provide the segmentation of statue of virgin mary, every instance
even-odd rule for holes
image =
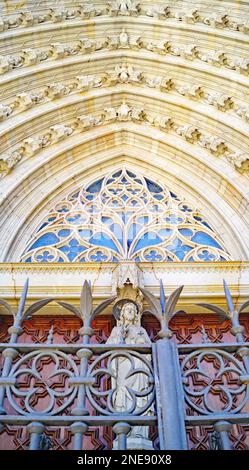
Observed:
[[[150,386],[148,375],[141,373],[135,373],[134,375],[128,376],[131,370],[132,365],[130,360],[126,356],[121,356],[112,360],[112,367],[114,374],[112,381],[112,387],[114,391],[113,396],[113,407],[118,412],[128,412],[132,405],[133,401],[128,389],[140,392],[146,392]],[[106,343],[115,344],[139,344],[150,345],[151,341],[145,329],[141,326],[139,313],[137,305],[131,301],[127,301],[122,305],[116,327],[114,327]],[[149,430],[148,426],[133,426],[127,437],[127,449],[153,449],[152,442],[148,436]],[[149,396],[136,397],[136,406],[135,411],[137,411],[148,403]],[[133,355],[134,369],[143,369],[148,371],[148,366],[141,360]],[[151,407],[143,414],[153,414]],[[144,355],[147,361],[152,361],[149,355]],[[115,439],[113,448],[116,449],[117,443]]]

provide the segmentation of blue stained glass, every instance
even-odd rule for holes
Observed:
[[[112,219],[109,217],[104,217],[104,215],[101,219],[103,223],[108,224],[112,223]]]
[[[168,261],[181,260],[186,260],[188,254],[197,247],[201,247],[198,258],[204,261],[217,259],[224,260],[229,259],[229,254],[221,255],[222,248],[213,234],[213,230],[196,208],[191,208],[188,201],[182,200],[174,193],[145,177],[136,176],[132,171],[119,170],[114,173],[89,184],[87,188],[83,187],[65,197],[60,203],[56,203],[53,209],[41,223],[33,239],[31,248],[25,250],[24,260],[28,255],[26,251],[44,248],[34,255],[37,261],[63,261],[62,255],[55,257],[47,248],[54,245],[56,251],[60,250],[71,262],[80,257],[82,262],[89,259],[101,262],[107,260],[118,261],[124,257],[138,261],[161,261],[167,257]],[[184,236],[188,237],[194,244],[190,247],[180,239]],[[63,240],[64,247],[58,248],[58,242]],[[135,239],[135,247],[131,251],[131,246]],[[174,241],[169,240],[174,232]],[[160,250],[153,246],[160,244]],[[209,246],[214,248],[210,254]],[[165,257],[161,250],[166,250]],[[168,255],[168,249],[173,255]],[[113,257],[113,251],[118,254]],[[102,185],[105,180],[107,186]],[[194,261],[193,255],[190,260]],[[97,250],[91,251],[93,247]],[[28,262],[33,258],[29,257]],[[146,229],[146,233],[141,234]],[[121,245],[122,249],[117,247]]]
[[[68,245],[58,248],[63,252],[67,254],[69,261],[73,261],[76,256],[80,253],[84,251],[85,251],[86,248],[85,247],[80,245],[77,239],[73,238],[72,238],[68,244]]]
[[[80,237],[84,238],[88,238],[93,235],[91,234],[93,233],[92,230],[85,229],[83,230],[78,230],[78,235],[79,233]]]
[[[103,178],[95,182],[90,185],[86,190],[86,191],[90,193],[94,193],[94,194],[99,192],[101,188],[103,180]]]
[[[111,249],[117,252],[119,252],[119,251],[117,247],[111,238],[107,235],[103,233],[99,232],[98,232],[94,234],[94,236],[89,239],[89,242],[95,245],[103,246]]]
[[[143,224],[147,224],[149,220],[149,217],[147,216],[143,216],[145,217],[139,217],[137,220],[138,223]]]
[[[48,232],[37,239],[34,244],[30,247],[30,250],[32,250],[39,247],[52,245],[60,241],[60,240],[54,233],[50,232]]]
[[[184,236],[189,237],[193,235],[193,231],[189,229],[185,228],[181,229],[179,229],[179,232]]]
[[[183,219],[179,217],[178,218],[175,214],[170,214],[166,219],[165,218],[166,222],[173,224],[177,224],[183,222]]]
[[[120,176],[122,172],[122,170],[120,170],[118,171],[112,175],[114,179],[115,178],[116,178]]]
[[[196,243],[209,246],[215,247],[221,249],[223,248],[209,235],[204,232],[197,232],[193,237],[191,240]]]
[[[165,238],[169,237],[169,236],[172,232],[172,230],[170,229],[165,229],[167,228],[163,229],[162,229],[158,231],[158,233],[161,237],[165,237]]]
[[[157,184],[150,180],[146,178],[145,179],[145,180],[147,184],[147,186],[150,192],[155,193],[159,193],[163,191],[163,189]]]
[[[163,256],[159,254],[155,251],[157,250],[152,250],[145,256],[146,260],[153,262],[161,261],[163,257],[161,257]]]
[[[103,254],[104,253],[99,250],[94,254],[90,256],[90,258],[92,261],[98,262],[102,262],[107,260],[107,256]]]
[[[81,216],[81,214],[77,214],[71,217],[67,217],[66,220],[67,221],[70,223],[78,225],[84,223],[86,219],[86,218]]]
[[[30,257],[26,259],[25,262],[31,262],[31,257]]]
[[[48,222],[45,222],[39,227],[38,231],[41,231],[44,227],[48,225]]]
[[[71,231],[72,230],[67,229],[63,229],[58,232],[58,236],[62,237],[66,237],[70,235]]]
[[[133,253],[139,250],[139,249],[146,248],[146,247],[158,244],[162,242],[162,240],[156,233],[152,232],[148,232],[143,235],[143,236],[136,244],[133,250]]]
[[[127,244],[128,246],[129,247],[139,231],[141,230],[141,227],[139,225],[135,224],[131,224],[130,228],[129,228]]]
[[[119,224],[113,223],[115,224],[113,224],[109,227],[111,232],[114,234],[118,241],[122,244],[123,240],[123,231]]]
[[[201,260],[204,261],[211,261],[215,259],[215,255],[211,253],[207,250],[203,250],[203,252],[202,253],[198,255]]]

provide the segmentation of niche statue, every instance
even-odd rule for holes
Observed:
[[[131,361],[125,355],[112,360],[112,367],[114,374],[114,378],[112,378],[112,387],[114,391],[113,396],[113,406],[117,412],[127,412],[132,405],[133,401],[128,389],[140,392],[146,392],[150,386],[148,376],[143,373],[137,373],[128,377],[132,367]],[[115,344],[127,344],[131,345],[136,344],[151,344],[150,338],[145,330],[141,325],[140,317],[137,305],[133,301],[120,301],[125,302],[120,309],[120,313],[114,312],[117,319],[117,326],[113,328],[110,336],[106,343]],[[149,431],[148,426],[133,426],[127,437],[127,449],[153,449],[152,442],[148,437]],[[148,396],[136,397],[136,411],[145,406],[148,402]],[[139,369],[148,370],[148,366],[138,358],[133,356],[135,370]],[[142,415],[154,414],[151,407]],[[113,449],[117,448],[117,441],[116,438],[113,444]],[[150,363],[151,357],[147,355],[143,355]]]

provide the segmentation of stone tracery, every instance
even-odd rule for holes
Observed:
[[[28,262],[33,261],[37,262],[96,261],[118,261],[128,259],[139,261],[204,261],[229,260],[230,256],[219,238],[208,223],[199,212],[162,185],[153,182],[147,178],[124,169],[108,175],[70,194],[53,208],[41,223],[35,234],[29,242],[22,260]]]

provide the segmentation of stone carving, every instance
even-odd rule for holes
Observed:
[[[147,50],[161,54],[167,54],[172,52],[172,45],[170,41],[168,40],[161,40],[157,42],[151,41],[148,42],[144,41],[142,43],[144,48],[145,47]]]
[[[80,5],[80,16],[84,19],[88,19],[96,16],[100,16],[102,14],[102,10],[100,9],[96,9],[95,5],[85,2],[84,4]]]
[[[200,58],[199,59],[212,65],[218,66],[227,65],[227,61],[228,59],[226,55],[223,51],[219,50],[215,50],[217,51],[211,51],[207,53],[199,52],[198,57]]]
[[[52,58],[56,59],[61,59],[66,57],[69,56],[77,54],[80,50],[82,45],[81,41],[78,41],[78,42],[71,45],[70,44],[52,43],[50,49]]]
[[[23,146],[21,147],[23,151],[23,155],[24,155],[27,157],[31,157],[35,155],[40,150],[44,147],[42,138],[40,137],[30,137],[26,139],[25,139],[23,143]]]
[[[99,87],[103,85],[105,83],[106,79],[104,77],[92,76],[89,75],[85,76],[77,76],[76,79],[76,86],[78,90],[83,91],[90,90],[88,89]]]
[[[193,24],[199,22],[201,18],[198,10],[194,8],[195,9],[190,9],[192,8],[182,11],[176,12],[175,17],[178,20],[186,23]]]
[[[196,85],[185,85],[178,87],[177,92],[178,90],[178,93],[189,98],[196,99],[200,99],[204,97],[204,92],[203,87]]]
[[[92,116],[87,115],[83,115],[79,117],[78,117],[76,121],[76,126],[81,130],[87,130],[100,124],[102,123],[101,118],[99,118]]]
[[[20,146],[11,153],[1,155],[0,162],[13,161],[11,168],[24,156],[31,157],[42,149],[70,136],[74,131],[81,132],[102,124],[108,124],[112,122],[127,122],[144,123],[158,128],[165,132],[172,132],[182,137],[188,142],[192,144],[198,144],[208,150],[214,155],[218,157],[224,155],[230,163],[237,161],[236,167],[240,169],[240,160],[242,164],[247,160],[242,151],[233,150],[229,149],[227,144],[222,138],[215,136],[204,135],[199,128],[188,124],[179,126],[170,116],[165,115],[159,116],[151,113],[146,113],[142,107],[134,107],[130,106],[124,101],[120,106],[106,108],[99,116],[87,115],[78,116],[74,123],[69,125],[57,124],[51,127],[41,135],[27,138]],[[16,152],[19,158],[9,156]],[[30,102],[29,100],[26,105],[29,106]],[[6,164],[0,164],[6,168]]]
[[[122,65],[117,65],[114,70],[107,74],[106,76],[108,85],[114,85],[118,83],[142,83],[143,79],[143,74],[139,71],[135,70],[131,65],[123,63]]]
[[[226,65],[228,69],[229,68],[238,72],[242,74],[248,74],[249,72],[249,59],[245,58],[237,58],[235,57],[226,61]]]
[[[118,35],[108,36],[107,38],[106,45],[108,49],[128,49],[130,48],[136,50],[140,49],[142,46],[142,40],[140,36],[133,36],[129,37],[129,35],[125,32],[124,28],[121,33]]]
[[[203,147],[208,149],[213,154],[218,157],[225,154],[227,152],[228,148],[226,142],[222,139],[218,137],[215,137],[205,136],[203,134],[199,140],[199,144]]]
[[[170,9],[168,5],[167,6],[161,5],[154,5],[147,9],[146,14],[147,16],[156,18],[160,19],[164,19],[169,17],[170,15]]]
[[[136,16],[139,14],[140,10],[140,3],[134,0],[115,0],[111,2],[108,2],[107,12],[112,16],[119,16],[117,15],[126,16]]]
[[[131,109],[126,103],[122,103],[120,107],[118,108],[117,109],[117,119],[120,121],[126,121],[131,120]]]
[[[129,262],[121,261],[118,265],[113,272],[112,279],[112,291],[113,295],[117,295],[119,301],[123,299],[129,299],[133,301],[138,305],[140,310],[142,309],[143,305],[143,297],[139,288],[144,286],[143,272],[137,265],[135,262]]]
[[[200,8],[192,7],[188,9],[178,9],[178,5],[174,6],[174,12],[170,8],[171,4],[157,5],[148,6],[145,10],[140,7],[140,3],[135,0],[114,0],[109,2],[106,8],[98,8],[93,4],[87,2],[76,4],[71,8],[67,8],[63,6],[56,8],[51,8],[38,14],[34,14],[28,11],[22,12],[18,14],[4,17],[0,17],[0,31],[3,32],[9,29],[36,26],[42,23],[49,22],[57,23],[81,18],[87,20],[99,15],[122,16],[133,16],[144,15],[161,20],[166,20],[171,17],[180,22],[184,22],[190,24],[200,23],[213,28],[224,29],[228,29],[241,32],[245,34],[249,34],[249,20],[245,21],[229,16],[226,11],[222,12],[213,13],[207,16],[206,11],[202,13]]]
[[[113,107],[109,107],[104,109],[103,119],[108,122],[110,122],[115,121],[117,116],[116,109]]]
[[[169,39],[165,39],[157,41],[152,41],[144,40],[139,36],[129,36],[127,32],[123,29],[121,33],[110,36],[100,40],[95,40],[84,38],[70,44],[52,43],[47,50],[42,50],[24,49],[19,55],[7,56],[0,56],[0,74],[6,73],[14,68],[33,65],[48,59],[54,60],[61,59],[79,54],[88,54],[101,49],[106,48],[110,50],[121,49],[126,49],[137,50],[144,48],[150,51],[160,54],[169,54],[189,60],[199,59],[200,60],[216,66],[224,66],[243,74],[249,74],[249,58],[228,57],[223,51],[210,51],[206,52],[200,51],[198,47],[194,44],[190,44],[183,46],[172,43]]]
[[[206,100],[208,104],[215,106],[218,109],[222,111],[226,111],[232,108],[233,108],[234,104],[233,99],[229,96],[225,94],[221,94],[217,92],[211,92],[213,93],[208,93]]]
[[[67,86],[61,83],[50,83],[45,90],[45,95],[49,97],[51,99],[55,99],[60,98],[64,96],[66,96],[71,92],[72,86]]]
[[[112,366],[114,370],[114,377],[112,380],[112,387],[114,391],[113,398],[113,406],[117,412],[126,412],[132,405],[134,400],[129,393],[129,389],[139,392],[146,392],[150,385],[146,373],[141,373],[129,374],[131,371],[131,364],[128,358],[124,357],[120,357],[113,361]],[[117,322],[117,326],[113,328],[111,334],[106,343],[113,344],[151,344],[150,339],[145,329],[141,325],[140,317],[137,305],[131,301],[123,302]],[[144,426],[133,426],[127,437],[127,449],[152,449],[152,443],[149,439],[148,434],[149,428]],[[148,403],[148,396],[136,397],[135,410],[142,408]],[[133,370],[139,370],[144,369],[145,365],[140,358],[134,358]],[[152,410],[148,409],[145,414],[151,414]],[[150,356],[146,356],[146,360],[150,360]]]
[[[214,28],[220,28],[222,29],[228,26],[229,22],[229,18],[227,14],[223,13],[219,14],[220,13],[214,13],[209,16],[204,18],[203,21],[204,24],[210,26]]]
[[[233,165],[235,169],[240,169],[244,166],[242,165],[249,160],[249,156],[244,153],[238,150],[233,153],[228,154],[226,157],[229,162]]]
[[[237,104],[235,111],[237,115],[243,118],[247,121],[249,121],[249,108],[245,106],[238,106]]]
[[[44,95],[42,92],[38,92],[32,93],[22,93],[18,94],[16,99],[14,103],[15,108],[17,107],[21,109],[21,110],[25,110],[30,108],[34,105],[39,103],[44,99]]]
[[[173,127],[174,123],[171,117],[167,116],[160,116],[162,117],[157,117],[152,120],[152,122],[155,126],[167,131],[171,130]]]
[[[10,116],[13,112],[13,106],[10,106],[2,104],[0,106],[0,120],[2,120]]]
[[[72,134],[74,129],[71,127],[60,124],[58,124],[51,127],[50,128],[51,134],[51,138],[53,142],[57,142],[64,139]]]
[[[23,151],[20,149],[9,153],[5,155],[1,155],[0,160],[0,177],[2,178],[8,174],[12,168],[16,166],[18,162],[22,159],[23,155]]]
[[[199,129],[194,126],[190,125],[186,125],[178,127],[176,133],[185,138],[185,140],[193,144],[194,143],[198,142],[201,136]]]

